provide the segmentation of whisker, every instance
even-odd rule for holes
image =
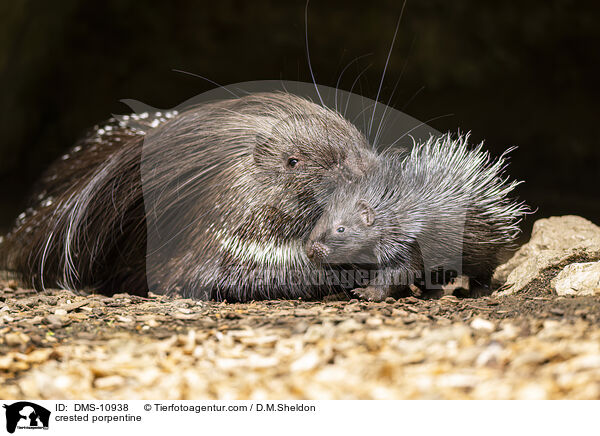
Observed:
[[[185,74],[202,79],[211,83],[218,87],[223,89],[230,93],[232,95],[237,98],[241,98],[239,96],[224,86],[210,79],[200,75],[182,70],[176,69],[172,69],[172,71],[181,73]]]
[[[311,63],[310,56],[309,48],[308,33],[308,12],[309,0],[307,0],[305,8],[305,34],[306,48],[307,60],[312,79],[314,86],[320,101],[323,107],[326,107],[319,91],[315,78]]]
[[[422,122],[410,129],[402,135],[386,148],[382,153],[382,154],[386,152],[392,148],[396,143],[416,129],[432,121],[446,117],[450,116],[454,116],[453,112],[448,114],[446,114],[431,118],[423,122]]]
[[[407,67],[409,58],[415,43],[416,37],[414,37],[412,43],[399,76],[395,84],[389,99],[385,108],[384,107],[384,112],[382,116],[373,142],[373,146],[376,147],[377,142],[383,127],[385,126],[385,117],[388,110],[391,104],[392,99],[401,80]]]
[[[422,86],[415,92],[407,102],[403,105],[402,110],[404,110],[416,97],[419,94],[425,89],[425,86]]]
[[[336,83],[335,102],[335,109],[338,113],[338,91],[341,80],[343,76],[343,75],[348,68],[359,60],[361,59],[372,55],[372,53],[370,53],[360,56],[359,56],[350,61],[341,72]]]
[[[356,84],[364,73],[373,65],[369,64],[366,68],[361,71],[353,82],[349,92],[351,95]],[[349,97],[346,103],[343,115],[345,118],[348,107],[350,101]]]
[[[391,55],[396,39],[403,13],[407,0],[404,0],[403,4],[398,21],[397,22],[390,49],[388,53],[381,80],[375,101],[376,103],[374,107],[373,113],[370,121],[368,134],[370,135],[373,121],[375,114],[376,109],[383,83]]]

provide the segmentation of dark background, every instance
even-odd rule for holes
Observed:
[[[264,79],[310,80],[305,51],[304,1],[135,2],[130,0],[107,0],[100,2],[3,0],[0,4],[0,231],[6,230],[23,205],[30,188],[43,169],[73,143],[84,130],[114,113],[127,113],[127,107],[118,100],[129,97],[156,107],[168,108],[215,86],[208,82],[171,71],[177,68],[205,76],[222,84]],[[472,141],[482,141],[496,156],[509,146],[520,146],[512,155],[510,174],[527,182],[519,188],[519,196],[540,210],[526,222],[526,231],[536,218],[559,214],[579,214],[600,223],[599,77],[600,15],[594,3],[573,0],[518,2],[498,2],[474,0],[408,1],[380,99],[386,102],[406,63],[406,67],[391,105],[423,121],[443,114],[454,114],[430,123],[440,131],[472,130]],[[340,88],[348,89],[359,71],[372,64],[356,92],[375,97],[402,2],[351,0],[337,2],[312,0],[309,6],[309,34],[312,65],[319,84],[334,86],[341,69],[356,56],[373,53],[349,69]]]

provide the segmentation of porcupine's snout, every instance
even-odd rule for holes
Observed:
[[[324,244],[320,242],[316,241],[309,241],[305,247],[306,254],[308,258],[314,262],[320,263],[324,261],[327,257],[329,253],[329,248]]]

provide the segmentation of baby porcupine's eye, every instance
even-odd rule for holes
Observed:
[[[337,233],[341,233],[345,232],[345,227],[341,226],[337,228],[336,231]]]
[[[298,159],[294,157],[290,157],[289,159],[288,157],[287,165],[292,168],[294,168],[299,162],[299,160]]]

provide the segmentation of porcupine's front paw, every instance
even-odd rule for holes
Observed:
[[[387,287],[379,286],[369,286],[365,288],[357,288],[352,290],[352,292],[361,298],[366,300],[373,301],[382,301],[390,295],[389,289]]]

